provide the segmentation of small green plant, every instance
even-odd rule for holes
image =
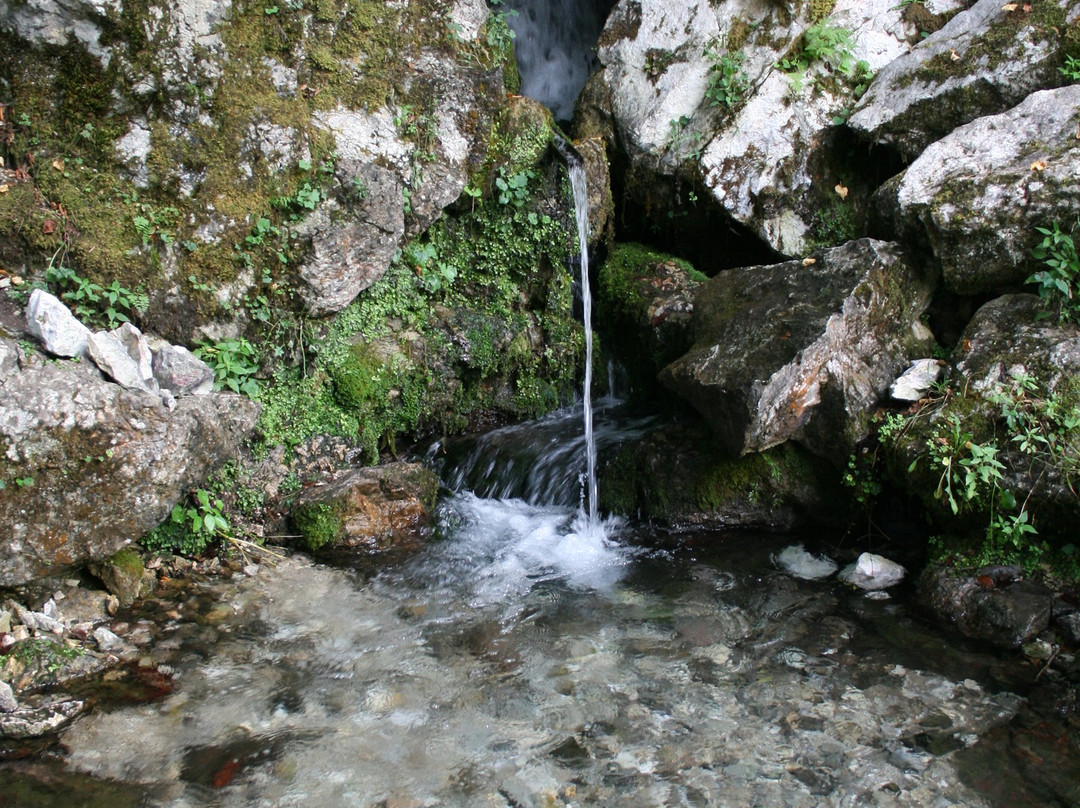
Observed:
[[[173,523],[184,525],[196,536],[205,535],[208,543],[214,538],[227,536],[232,532],[227,519],[222,512],[225,504],[219,499],[211,499],[210,493],[203,489],[197,489],[194,493],[192,502],[189,506],[178,505],[173,508],[170,519]]]
[[[144,311],[150,302],[145,292],[129,290],[116,281],[104,287],[80,276],[72,269],[61,264],[50,263],[45,272],[45,281],[59,292],[59,296],[69,305],[75,315],[84,321],[93,324],[102,324],[111,329],[125,322],[130,322],[135,313]]]
[[[706,57],[710,59],[709,81],[705,96],[711,106],[732,109],[742,102],[748,87],[748,78],[742,68],[744,57],[742,52],[731,53],[718,51],[715,43],[705,50]]]
[[[855,59],[853,33],[845,28],[829,24],[824,19],[806,30],[802,39],[802,49],[798,54],[781,59],[775,66],[785,73],[793,95],[797,95],[816,80],[807,73],[812,64],[820,63],[847,79],[848,83],[853,83],[853,95],[857,98],[862,95],[874,75],[867,61]]]
[[[1075,292],[1080,276],[1080,262],[1072,233],[1061,231],[1059,224],[1055,222],[1050,229],[1036,228],[1043,236],[1043,240],[1032,251],[1032,255],[1043,262],[1047,268],[1034,273],[1027,279],[1027,283],[1037,284],[1039,296],[1049,304],[1057,307],[1057,318],[1059,322],[1080,322],[1080,300]]]
[[[952,414],[942,426],[938,428],[928,440],[926,445],[933,464],[941,467],[941,472],[934,494],[935,498],[946,502],[954,515],[959,514],[961,510],[981,500],[989,490],[996,491],[998,483],[1002,478],[1003,465],[998,458],[998,446],[993,442],[986,444],[974,443],[972,433],[963,430],[959,416]],[[918,462],[918,457],[908,469],[913,471]]]
[[[498,202],[502,205],[511,205],[521,208],[528,202],[529,196],[528,183],[535,177],[535,173],[530,169],[523,170],[507,176],[503,168],[499,168],[499,174],[494,181],[498,192],[497,196]]]
[[[213,343],[206,343],[198,347],[193,353],[213,368],[215,373],[214,389],[218,390],[227,389],[250,396],[256,396],[259,389],[254,377],[258,370],[258,352],[245,338],[223,340]]]
[[[68,645],[62,641],[42,638],[30,638],[17,643],[14,647],[11,655],[19,662],[28,667],[35,666],[50,675],[56,673],[67,663],[84,655],[85,649]]]
[[[1059,72],[1070,81],[1075,82],[1080,81],[1080,58],[1072,56],[1067,56],[1064,65],[1058,68]]]

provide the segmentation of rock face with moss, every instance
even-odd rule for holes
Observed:
[[[843,521],[845,513],[835,506],[840,494],[836,474],[827,461],[814,457],[793,443],[735,459],[724,453],[703,424],[683,423],[652,431],[641,440],[624,446],[612,456],[605,456],[598,471],[601,509],[682,529],[755,528],[782,531],[808,525]]]
[[[907,53],[886,65],[875,78],[848,121],[848,126],[870,141],[895,147],[907,160],[917,157],[930,143],[978,117],[1004,112],[1033,92],[1065,82],[1059,70],[1067,53],[1080,57],[1080,35],[1075,27],[1080,16],[1080,4],[1072,0],[1055,0],[1030,6],[1002,4],[996,0],[981,0],[952,18],[944,27],[926,37]]]
[[[89,362],[43,362],[41,357],[24,355],[20,366],[8,367],[0,384],[0,481],[0,519],[8,529],[0,546],[0,586],[16,586],[41,577],[58,574],[84,563],[108,558],[161,522],[184,493],[201,482],[215,466],[234,456],[258,417],[258,405],[241,396],[220,394],[182,397],[171,412],[156,394],[128,390],[105,380]],[[1,338],[0,357],[17,352],[13,342]]]
[[[429,534],[438,484],[437,475],[419,464],[398,462],[347,473],[332,481],[306,489],[293,509],[292,522],[302,538],[301,544],[306,550],[326,553],[347,551],[356,552],[371,552],[414,546]]]
[[[727,271],[703,284],[695,296],[695,347],[662,371],[661,381],[693,404],[713,427],[724,450],[734,456],[760,451],[794,439],[816,454],[842,465],[857,442],[867,435],[870,410],[910,359],[926,350],[927,332],[919,320],[929,302],[931,285],[905,261],[897,245],[863,239],[820,254],[816,259]]]
[[[692,322],[695,290],[706,278],[688,263],[672,256],[650,250],[639,244],[616,244],[598,272],[597,289],[596,326],[603,336],[607,348],[625,363],[631,376],[631,385],[637,393],[654,394],[656,373],[688,350],[693,343]]]
[[[907,37],[916,33],[892,1],[799,3],[793,7],[749,2],[717,5],[699,0],[662,5],[624,1],[612,12],[598,49],[606,95],[591,87],[590,98],[609,98],[614,138],[629,160],[628,193],[649,194],[650,176],[686,174],[699,177],[717,205],[783,255],[800,255],[811,241],[824,239],[822,213],[839,202],[849,207],[865,203],[864,177],[834,147],[832,131],[876,71],[907,49]],[[838,185],[847,190],[840,199],[834,189]]]
[[[1075,111],[1080,103],[1080,84],[1032,93],[1018,106],[1002,114],[980,118],[960,128],[930,146],[902,175],[886,184],[878,193],[878,201],[899,234],[928,245],[941,265],[946,288],[965,294],[1006,291],[1024,282],[1031,270],[1030,252],[1040,239],[1036,228],[1074,220],[1080,212],[1080,154]]]
[[[905,480],[910,489],[922,493],[929,510],[944,521],[952,511],[984,533],[995,515],[1008,520],[1026,512],[1023,523],[1035,525],[1043,538],[1073,541],[1080,500],[1076,493],[1076,477],[1080,469],[1080,437],[1075,426],[1080,422],[1080,334],[1073,324],[1055,324],[1040,317],[1046,313],[1042,302],[1034,294],[1001,296],[980,308],[963,334],[951,358],[953,373],[947,380],[949,394],[924,406],[891,443],[893,473]],[[1018,552],[1020,546],[1000,548],[1006,552]]]

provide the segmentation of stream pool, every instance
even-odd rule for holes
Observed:
[[[572,504],[540,505],[505,493],[486,498],[467,492],[447,497],[438,508],[439,538],[412,556],[366,568],[328,567],[298,555],[248,575],[194,581],[144,604],[127,619],[151,623],[161,633],[144,663],[172,676],[172,691],[154,700],[101,707],[74,722],[51,759],[0,767],[1,806],[253,806],[368,807],[708,806],[809,808],[813,806],[1071,806],[1080,805],[1080,744],[1075,719],[1032,712],[1025,702],[1037,670],[1018,659],[969,647],[914,618],[901,591],[879,600],[836,580],[804,581],[781,569],[774,559],[793,539],[745,532],[667,534],[616,520],[590,525]],[[517,467],[528,491],[547,490],[534,474],[545,463],[495,446],[515,443],[505,430],[488,436],[472,473],[497,481],[491,464]],[[532,440],[538,445],[562,446],[549,420]],[[802,536],[807,547],[820,552],[828,536]]]

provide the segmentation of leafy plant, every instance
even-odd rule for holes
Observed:
[[[68,304],[75,315],[85,322],[102,324],[111,329],[125,322],[130,322],[135,313],[144,311],[148,304],[148,296],[143,292],[130,290],[115,281],[104,287],[80,276],[72,269],[61,264],[52,263],[46,268],[45,281],[59,291],[59,297]]]
[[[714,46],[706,49],[705,54],[711,61],[708,86],[704,94],[712,107],[722,106],[731,109],[741,103],[748,88],[748,79],[742,68],[744,57],[742,52],[730,53],[717,51]]]
[[[1043,240],[1032,251],[1032,255],[1043,262],[1047,268],[1034,273],[1027,279],[1027,283],[1037,284],[1039,297],[1057,307],[1057,319],[1061,322],[1080,322],[1080,300],[1076,295],[1076,288],[1080,275],[1080,261],[1072,234],[1061,231],[1059,224],[1055,222],[1050,229],[1036,228],[1043,236]]]
[[[250,396],[257,396],[258,386],[254,377],[258,370],[258,352],[245,338],[222,340],[212,344],[208,343],[199,346],[193,353],[213,368],[215,373],[214,390],[227,389]]]
[[[497,200],[502,205],[513,205],[517,207],[522,207],[527,203],[529,196],[528,185],[530,180],[534,178],[535,174],[530,168],[507,176],[504,170],[500,167],[499,174],[495,180],[496,187],[498,191]]]
[[[1067,56],[1064,65],[1058,68],[1059,71],[1064,77],[1073,82],[1080,81],[1080,58],[1072,56]]]

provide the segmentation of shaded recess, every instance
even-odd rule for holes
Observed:
[[[508,23],[516,35],[515,50],[521,81],[521,94],[534,99],[550,108],[556,120],[566,123],[570,120],[576,100],[589,77],[598,67],[595,47],[608,14],[616,4],[616,0],[506,0],[505,6],[510,12]]]

